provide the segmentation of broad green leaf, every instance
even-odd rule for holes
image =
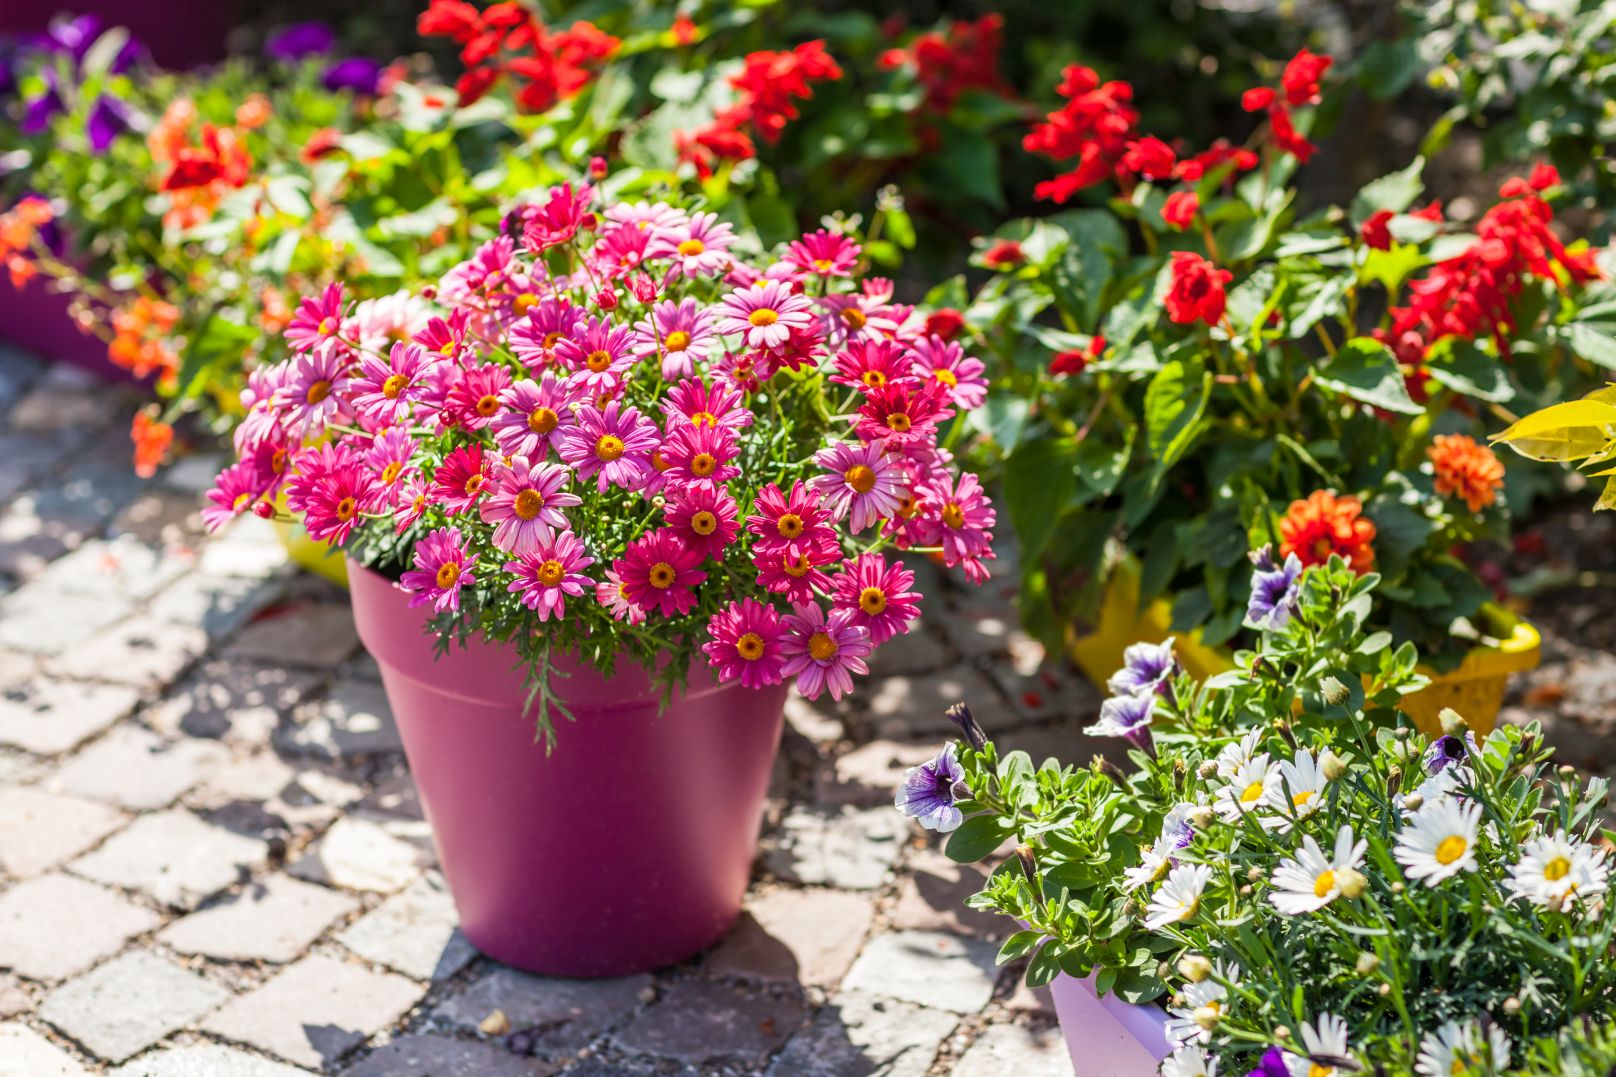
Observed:
[[[1416,157],[1406,168],[1371,181],[1358,192],[1351,205],[1351,218],[1355,227],[1359,226],[1374,213],[1381,210],[1390,210],[1394,213],[1401,213],[1407,210],[1423,190],[1421,175],[1425,162],[1423,157]]]
[[[973,863],[984,859],[1011,837],[1013,832],[1001,822],[998,816],[988,813],[968,817],[950,836],[944,852],[957,863]]]
[[[1147,388],[1144,406],[1148,450],[1158,478],[1178,461],[1194,439],[1211,390],[1212,376],[1210,371],[1195,379],[1180,360],[1172,360],[1162,366]]]
[[[1505,365],[1498,359],[1485,353],[1473,343],[1450,338],[1435,350],[1426,367],[1434,381],[1455,392],[1468,397],[1505,404],[1515,397],[1515,390],[1508,377]]]
[[[1366,337],[1357,337],[1344,343],[1327,365],[1315,374],[1316,384],[1368,405],[1403,414],[1422,415],[1426,409],[1409,396],[1403,376],[1393,355],[1384,344]]]
[[[1051,436],[1026,440],[1006,460],[1003,489],[1006,508],[1021,544],[1024,557],[1033,561],[1040,556],[1054,533],[1062,513],[1073,495],[1076,484],[1075,462],[1078,450],[1069,438]]]
[[[1569,347],[1578,356],[1606,368],[1616,369],[1616,338],[1609,330],[1616,330],[1616,326],[1609,323],[1597,324],[1579,321],[1571,323],[1566,329]]]

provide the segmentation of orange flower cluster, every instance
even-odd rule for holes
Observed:
[[[40,198],[31,196],[22,199],[11,209],[0,215],[0,261],[4,264],[14,288],[21,289],[37,274],[37,268],[29,256],[37,231],[52,220],[53,214],[48,202]]]
[[[1360,576],[1373,568],[1375,557],[1372,545],[1377,533],[1374,523],[1362,515],[1362,505],[1359,498],[1348,496],[1339,497],[1320,489],[1306,499],[1293,502],[1279,525],[1281,537],[1280,553],[1282,558],[1294,553],[1305,568],[1326,563],[1332,555],[1339,555]]]
[[[135,471],[141,478],[151,478],[155,473],[173,440],[174,432],[170,425],[153,419],[147,412],[141,411],[135,415],[131,428],[131,439],[134,447],[133,458]]]
[[[188,99],[180,98],[171,103],[148,137],[148,145],[156,161],[164,168],[157,187],[171,196],[171,207],[163,218],[165,227],[186,228],[207,220],[229,190],[243,187],[251,174],[252,160],[237,129],[202,122],[196,143],[191,142],[191,132],[198,119],[196,108]]]
[[[1444,496],[1460,496],[1471,511],[1476,512],[1494,504],[1504,482],[1504,467],[1492,450],[1466,435],[1437,435],[1427,450],[1427,456],[1433,464],[1436,492]]]
[[[113,310],[111,317],[114,336],[108,347],[108,356],[113,363],[143,378],[155,373],[165,382],[171,381],[178,372],[178,358],[166,341],[166,337],[178,321],[179,311],[171,304],[144,296],[138,296],[128,306]]]

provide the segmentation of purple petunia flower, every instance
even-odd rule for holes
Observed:
[[[31,135],[42,133],[48,126],[52,117],[66,110],[65,105],[59,92],[57,79],[54,69],[47,68],[41,73],[46,85],[44,92],[26,101],[23,119],[20,126],[23,133]]]
[[[374,96],[378,91],[382,69],[382,65],[374,60],[358,57],[352,57],[335,62],[325,70],[322,80],[326,89],[334,92],[345,89],[367,96]]]
[[[1174,639],[1170,637],[1161,644],[1137,643],[1124,650],[1124,667],[1116,672],[1107,682],[1107,689],[1114,695],[1157,694],[1168,695],[1171,682],[1179,667],[1173,652]]]
[[[117,98],[107,94],[102,94],[97,97],[86,119],[86,131],[93,152],[98,155],[106,152],[118,135],[130,129],[128,108]]]
[[[1108,699],[1102,704],[1099,721],[1084,730],[1085,734],[1093,736],[1122,736],[1136,747],[1148,752],[1153,750],[1153,739],[1149,727],[1155,703],[1155,692],[1147,690],[1132,694],[1119,695]]]
[[[1269,1049],[1261,1058],[1257,1067],[1249,1072],[1247,1077],[1289,1077],[1290,1071],[1283,1051],[1277,1046]]]
[[[1439,736],[1428,748],[1423,759],[1424,768],[1429,775],[1436,775],[1452,764],[1465,762],[1470,749],[1479,750],[1473,734],[1467,733],[1465,739],[1450,735]]]
[[[963,813],[955,806],[958,801],[969,797],[970,791],[964,780],[964,772],[955,755],[955,745],[949,744],[933,760],[907,770],[894,802],[897,809],[914,818],[925,828],[945,833],[957,829],[963,820]]]
[[[335,43],[335,35],[330,26],[319,22],[306,22],[289,25],[271,36],[266,43],[264,51],[270,58],[290,62],[294,62],[309,56],[324,55],[332,49]]]
[[[1283,565],[1275,565],[1268,547],[1264,546],[1251,556],[1255,567],[1245,622],[1252,627],[1264,631],[1282,628],[1299,609],[1300,587],[1299,582],[1303,566],[1294,553],[1288,554]]]

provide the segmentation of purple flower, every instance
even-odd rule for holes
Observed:
[[[98,155],[106,152],[118,135],[130,129],[127,108],[119,99],[106,94],[102,94],[97,97],[86,120],[86,130],[93,152]]]
[[[85,14],[75,18],[59,17],[51,22],[44,40],[52,51],[70,53],[76,63],[81,62],[94,42],[98,38],[101,24],[99,17],[92,14]]]
[[[329,66],[323,74],[323,83],[325,88],[334,92],[345,88],[361,95],[374,96],[378,91],[382,65],[375,60],[355,57],[338,61]]]
[[[329,25],[318,22],[304,22],[287,26],[269,38],[265,46],[265,54],[271,58],[289,62],[294,62],[309,56],[327,54],[335,44],[335,34]]]
[[[1299,581],[1303,567],[1294,553],[1288,555],[1282,567],[1275,565],[1266,545],[1251,556],[1255,567],[1246,617],[1246,624],[1263,631],[1281,629],[1299,609],[1300,586]]]
[[[958,727],[967,744],[976,750],[981,750],[987,743],[987,736],[964,702],[951,705],[946,712],[947,718]]]
[[[1140,749],[1148,752],[1153,750],[1153,740],[1149,727],[1155,703],[1155,692],[1118,695],[1108,699],[1102,704],[1099,721],[1084,730],[1085,734],[1093,736],[1121,736]],[[1113,677],[1113,689],[1117,680]]]
[[[1247,1077],[1289,1077],[1290,1071],[1287,1065],[1284,1052],[1277,1046],[1269,1049],[1261,1058],[1257,1067],[1249,1072]]]
[[[1437,738],[1428,748],[1423,759],[1424,768],[1429,775],[1436,775],[1452,764],[1465,762],[1470,747],[1479,752],[1472,734],[1467,733],[1465,739],[1450,735],[1444,735]]]
[[[897,809],[914,818],[925,828],[945,833],[956,829],[964,819],[955,802],[970,797],[970,790],[964,780],[964,772],[955,755],[955,745],[949,744],[933,760],[907,770],[894,802]]]
[[[33,135],[41,133],[47,128],[53,116],[64,111],[65,106],[58,90],[58,84],[54,69],[46,68],[42,73],[46,86],[43,93],[26,101],[24,115],[20,129],[26,134]]]
[[[1124,653],[1124,667],[1116,672],[1107,682],[1107,689],[1114,695],[1159,694],[1166,695],[1170,690],[1171,681],[1179,666],[1173,653],[1174,639],[1170,637],[1161,644],[1137,643],[1127,648]]]

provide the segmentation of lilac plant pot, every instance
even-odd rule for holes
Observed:
[[[1082,979],[1061,975],[1048,985],[1076,1074],[1080,1077],[1153,1077],[1158,1073],[1160,1061],[1171,1053],[1172,1045],[1167,1033],[1168,1014],[1157,1004],[1132,1005],[1114,995],[1096,996],[1092,976]]]
[[[554,753],[534,741],[535,719],[522,711],[526,693],[514,649],[477,640],[437,657],[424,608],[410,611],[405,594],[387,579],[349,561],[350,590],[359,637],[376,660],[466,937],[494,959],[531,971],[569,977],[615,976],[656,968],[687,959],[718,940],[736,919],[750,874],[765,796],[782,728],[786,686],[759,691],[714,682],[703,666],[692,669],[686,690],[659,714],[657,688],[639,667],[624,663],[609,680],[584,664],[557,663],[557,689],[576,721],[559,720]]]

